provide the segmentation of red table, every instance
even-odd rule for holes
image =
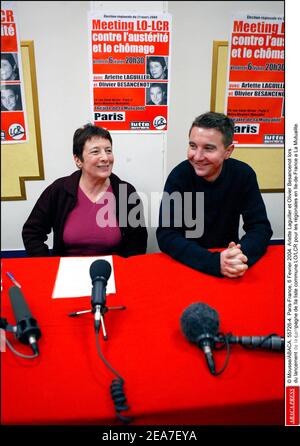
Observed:
[[[215,278],[195,271],[160,253],[133,257],[126,259],[115,256],[113,260],[117,293],[107,297],[107,306],[126,304],[126,311],[109,311],[104,318],[109,340],[105,342],[99,334],[103,355],[125,380],[125,390],[134,424],[151,425],[180,424],[184,425],[227,424],[284,424],[284,357],[282,353],[267,351],[249,351],[239,346],[232,346],[229,363],[224,373],[216,378],[209,373],[202,351],[194,344],[189,343],[181,332],[179,321],[183,310],[193,302],[204,302],[219,311],[221,331],[241,335],[266,335],[274,332],[280,335],[284,334],[284,246],[270,246],[266,255],[240,279]],[[78,318],[68,318],[68,312],[90,308],[90,297],[59,299],[51,298],[60,258],[2,259],[3,290],[1,304],[2,316],[15,323],[7,292],[11,284],[5,272],[10,270],[22,285],[22,289],[31,310],[42,330],[42,337],[39,342],[40,356],[33,360],[25,360],[14,355],[8,348],[2,353],[1,384],[1,420],[2,424],[61,425],[89,425],[93,424],[118,425],[109,391],[113,375],[104,365],[97,354],[92,315],[87,314]],[[30,349],[16,341],[11,334],[6,334],[16,349],[29,355]],[[217,368],[223,365],[225,354],[224,350],[213,352]]]

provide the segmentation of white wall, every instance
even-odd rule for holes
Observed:
[[[139,9],[161,11],[167,6],[173,20],[172,39],[171,96],[169,118],[169,130],[167,135],[113,134],[115,161],[114,171],[124,179],[133,183],[139,191],[149,195],[151,191],[162,191],[166,173],[186,156],[187,134],[190,125],[195,116],[209,109],[210,99],[212,48],[212,40],[228,40],[231,16],[235,12],[248,11],[283,13],[283,2],[279,1],[216,1],[123,2],[48,1],[43,2],[17,1],[20,34],[21,40],[34,40],[40,113],[45,181],[26,181],[27,201],[7,201],[1,203],[2,225],[2,250],[23,249],[21,231],[23,224],[42,190],[56,178],[69,174],[75,169],[72,157],[72,138],[75,129],[89,120],[88,48],[87,35],[87,13],[92,3],[109,10]],[[284,237],[283,194],[263,194],[273,229],[275,239]],[[149,251],[157,250],[154,227],[150,230]]]

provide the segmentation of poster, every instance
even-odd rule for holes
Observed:
[[[300,426],[300,376],[299,359],[300,355],[299,292],[299,261],[300,257],[299,242],[300,235],[299,226],[299,146],[299,138],[300,122],[299,105],[300,101],[298,44],[300,36],[298,5],[291,1],[287,2],[285,12],[288,22],[288,35],[286,49],[286,95],[287,105],[285,151],[285,200],[284,205],[285,223],[284,228],[285,250],[285,374],[285,426]]]
[[[21,49],[19,37],[16,10],[14,2],[3,2],[1,8],[1,143],[18,143],[28,141],[25,107],[25,100],[23,84]]]
[[[89,52],[90,76],[90,87],[92,122],[111,131],[136,132],[165,132],[168,127],[168,106],[170,98],[169,90],[170,74],[170,50],[171,18],[169,14],[143,13],[94,12],[88,13]]]
[[[284,47],[285,43],[284,32],[284,21],[283,16],[270,16],[258,14],[246,14],[234,18],[230,39],[225,111],[235,122],[235,134],[234,139],[237,145],[256,146],[284,145]]]

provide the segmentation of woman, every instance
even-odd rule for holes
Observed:
[[[148,64],[147,71],[150,75],[151,79],[167,79],[168,77],[168,72],[166,62],[164,57],[152,56],[148,58],[147,63]]]
[[[76,130],[73,139],[73,154],[75,162],[79,170],[69,176],[57,179],[54,183],[47,187],[38,200],[23,228],[22,234],[24,245],[29,256],[46,256],[50,254],[48,246],[44,243],[47,239],[47,235],[52,229],[54,237],[52,254],[58,256],[102,255],[117,254],[126,257],[133,255],[146,253],[147,243],[147,231],[144,224],[142,203],[132,185],[122,180],[112,173],[114,158],[112,151],[112,139],[110,133],[103,128],[88,124]],[[139,222],[131,221],[137,213],[131,211],[137,205],[140,217]],[[128,203],[129,197],[135,195],[135,205]]]
[[[4,81],[19,80],[19,70],[18,72],[17,64],[14,57],[11,53],[1,53],[1,81]]]

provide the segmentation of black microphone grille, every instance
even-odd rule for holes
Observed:
[[[107,261],[102,259],[98,259],[93,262],[90,266],[90,276],[93,281],[96,277],[103,277],[107,280],[108,280],[111,274],[111,270],[112,270],[110,263]]]
[[[216,336],[219,330],[219,317],[217,311],[215,310],[205,303],[198,302],[192,304],[184,310],[180,319],[181,328],[183,333],[190,342],[197,343],[199,336],[205,334],[209,334],[213,336]]]

